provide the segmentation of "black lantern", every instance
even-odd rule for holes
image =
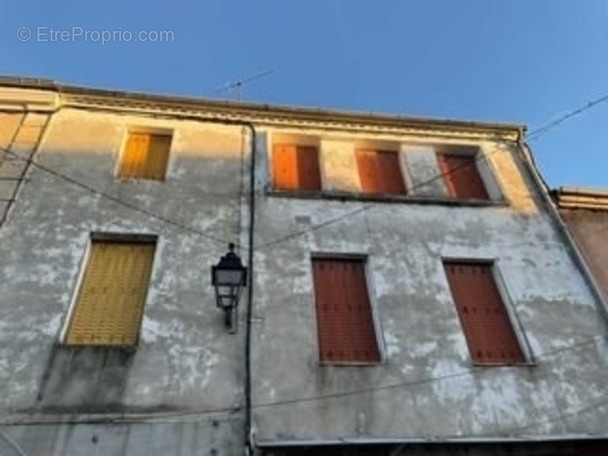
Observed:
[[[212,283],[215,288],[217,307],[224,311],[224,320],[225,324],[232,332],[236,332],[236,327],[235,318],[238,304],[242,289],[247,285],[247,268],[243,266],[241,259],[234,251],[235,245],[230,243],[228,253],[220,259],[219,263],[211,268],[212,278]]]

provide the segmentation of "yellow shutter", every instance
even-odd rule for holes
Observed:
[[[163,180],[165,176],[171,140],[171,136],[167,135],[140,133],[130,133],[123,153],[121,159],[119,170],[119,177],[124,178],[137,178],[144,179]]]
[[[146,169],[147,179],[164,180],[166,171],[171,140],[171,136],[165,135],[150,135],[148,151],[147,170]]]
[[[67,333],[66,345],[134,346],[137,342],[151,271],[155,248],[155,243],[141,243],[93,241],[89,258]]]

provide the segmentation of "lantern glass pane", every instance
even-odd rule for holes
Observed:
[[[216,277],[217,285],[236,286],[242,285],[243,270],[228,270],[216,269]]]

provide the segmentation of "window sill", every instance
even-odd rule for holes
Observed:
[[[514,368],[537,367],[538,363],[534,361],[523,361],[525,362],[513,363],[488,363],[472,362],[471,364],[473,368],[497,368],[501,367],[508,368]]]
[[[123,177],[115,176],[114,179],[115,182],[126,183],[130,183],[149,182],[164,183],[166,180],[166,176],[161,179],[152,178],[148,177]]]
[[[348,368],[349,367],[377,367],[382,365],[384,363],[381,361],[345,361],[339,362],[319,361],[319,366],[324,368],[327,367]]]
[[[306,199],[315,199],[345,201],[357,201],[366,202],[411,204],[432,205],[459,206],[488,207],[504,207],[509,205],[508,200],[504,199],[496,200],[474,199],[458,199],[446,197],[408,195],[350,193],[352,192],[329,191],[284,190],[275,189],[269,189],[265,192],[268,196],[275,197]]]

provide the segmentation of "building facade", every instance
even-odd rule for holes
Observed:
[[[608,192],[593,189],[562,187],[551,192],[563,220],[575,244],[581,252],[581,256],[602,295],[604,302],[608,302]]]
[[[0,245],[0,385],[0,454],[170,454],[195,455],[272,454],[604,454],[608,429],[607,362],[605,303],[564,233],[525,147],[523,126],[436,120],[200,100],[70,87],[46,81],[4,79],[0,85],[1,208]],[[235,333],[227,330],[217,309],[209,269],[225,252],[231,241],[249,269],[249,285],[242,295]]]

